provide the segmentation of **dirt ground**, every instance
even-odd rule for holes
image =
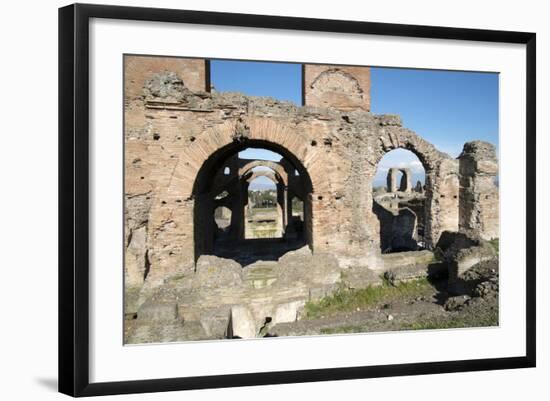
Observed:
[[[353,305],[355,309],[335,312],[327,309],[327,314],[323,316],[323,307],[319,308],[314,318],[304,318],[295,322],[276,325],[267,329],[267,336],[292,336],[385,331],[498,326],[499,322],[498,303],[498,260],[494,260],[478,264],[468,271],[463,277],[460,293],[449,294],[445,277],[417,283],[418,291],[408,291],[404,296],[398,293],[397,297],[390,291],[376,303],[362,307]]]

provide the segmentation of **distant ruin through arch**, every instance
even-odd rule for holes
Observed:
[[[246,247],[250,253],[259,254],[266,259],[279,257],[290,249],[295,249],[305,244],[313,247],[312,238],[306,234],[312,230],[307,228],[312,224],[311,205],[304,204],[304,228],[299,237],[295,235],[294,226],[289,224],[292,215],[291,204],[291,196],[298,193],[307,199],[312,187],[308,172],[293,154],[284,147],[273,142],[247,139],[241,142],[234,142],[215,151],[204,163],[197,175],[194,186],[195,211],[194,216],[195,259],[204,254],[211,254],[232,257],[232,251],[238,247]],[[276,190],[275,201],[276,217],[261,217],[255,219],[254,214],[262,212],[252,206],[249,194],[249,183],[260,177],[265,177],[274,183]],[[217,207],[216,200],[212,201],[213,195],[225,190],[229,195],[224,200],[224,204],[229,204],[232,214],[229,235],[225,235],[222,239],[218,238],[211,222],[212,208]],[[283,156],[280,162],[257,159],[240,159],[238,153],[247,148],[268,149]],[[255,239],[274,241],[267,247],[265,241],[261,242],[264,248],[269,248],[269,254],[253,244]],[[224,175],[220,166],[232,172]],[[252,226],[266,226],[266,228],[252,230]],[[293,175],[295,170],[300,171],[300,176]]]
[[[380,176],[387,168],[385,188],[373,186],[373,211],[378,217],[380,238],[380,249],[383,254],[389,253],[421,250],[428,247],[425,238],[427,215],[431,212],[427,208],[425,193],[412,187],[413,175],[413,169],[415,178],[425,181],[425,167],[419,167],[420,162],[418,157],[410,150],[399,148],[390,150],[380,159],[376,175],[380,180]],[[395,158],[399,154],[400,167],[388,167]]]

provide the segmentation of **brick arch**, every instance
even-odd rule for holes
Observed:
[[[247,181],[251,181],[250,176],[252,168],[257,167],[256,165],[250,168],[245,170],[242,174],[240,168],[237,175],[231,178],[229,181],[223,182],[220,184],[215,184],[212,188],[212,193],[219,193],[238,184],[242,179],[246,177]],[[271,170],[270,172],[275,175],[273,181],[276,185],[277,183],[287,185],[286,173],[283,177],[278,172]],[[264,164],[260,164],[260,166],[265,166]]]
[[[278,184],[283,182],[282,179],[277,173],[268,171],[255,171],[257,172],[253,172],[249,175],[245,175],[246,181],[250,183],[254,180],[259,177],[265,177],[271,180],[274,184]]]
[[[323,151],[312,146],[306,134],[289,125],[283,124],[273,119],[259,117],[243,118],[236,120],[228,121],[198,135],[187,148],[183,148],[167,191],[172,196],[179,196],[185,199],[193,200],[193,234],[195,249],[195,260],[202,254],[210,252],[213,247],[213,241],[208,224],[198,224],[198,222],[207,220],[211,214],[212,202],[211,190],[215,173],[229,157],[247,148],[264,148],[279,153],[298,170],[305,194],[326,186],[321,173],[323,162]],[[313,248],[312,229],[313,224],[311,198],[308,197],[306,224],[309,229],[306,236],[306,242]]]
[[[238,169],[238,175],[241,177],[248,173],[251,170],[256,167],[265,167],[269,168],[275,172],[281,178],[281,182],[285,185],[288,185],[287,173],[282,165],[276,162],[268,160],[253,160]]]
[[[336,68],[331,68],[320,73],[313,81],[310,86],[310,88],[314,89],[319,86],[324,90],[328,89],[344,91],[350,96],[363,94],[363,90],[355,77],[346,71]],[[346,88],[341,88],[342,84],[346,84],[350,86]],[[334,83],[332,88],[330,83]]]
[[[415,154],[423,165],[427,175],[438,167],[443,159],[452,159],[448,155],[438,150],[430,143],[412,131],[400,127],[393,130],[386,130],[378,138],[376,150],[374,157],[373,164],[377,165],[385,154],[396,149],[403,149],[408,150]]]
[[[388,170],[386,177],[387,192],[395,192],[396,190],[408,192],[412,190],[412,174],[410,168],[391,167]],[[398,184],[397,180],[399,171],[402,175]]]
[[[186,146],[182,147],[168,187],[167,192],[183,199],[192,198],[200,189],[197,180],[203,168],[211,168],[229,155],[249,147],[265,148],[277,152],[290,161],[299,172],[300,176],[309,177],[309,183],[312,194],[328,190],[326,179],[323,179],[323,153],[320,148],[311,146],[309,137],[305,134],[290,126],[268,118],[253,117],[242,120],[229,120],[200,134],[192,139]]]
[[[449,178],[455,176],[458,172],[458,165],[457,161],[439,150],[432,144],[422,138],[412,131],[398,126],[390,126],[382,128],[377,139],[373,154],[370,160],[371,164],[374,168],[369,180],[371,185],[379,162],[386,153],[396,149],[402,149],[409,150],[418,157],[425,170],[425,200],[425,240],[428,248],[433,248],[444,230],[458,231],[458,200],[454,193],[448,193],[452,188],[445,184]]]

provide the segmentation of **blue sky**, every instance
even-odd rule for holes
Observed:
[[[371,111],[376,114],[399,114],[403,121],[404,126],[411,129],[433,144],[440,150],[454,157],[458,156],[465,142],[476,139],[488,141],[498,146],[498,74],[486,73],[372,67],[371,72]],[[254,96],[267,96],[301,105],[301,68],[299,64],[211,60],[211,81],[217,91],[232,91]],[[423,170],[416,157],[410,151],[396,150],[386,154],[379,164],[379,171],[375,178],[375,185],[383,185],[388,167],[410,167],[413,171],[413,180],[424,180]],[[277,159],[271,152],[251,149],[241,153],[241,157]]]

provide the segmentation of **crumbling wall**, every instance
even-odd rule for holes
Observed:
[[[417,224],[418,220],[417,216],[414,211],[407,207],[399,208],[395,210],[391,210],[374,201],[373,211],[377,216],[380,223],[380,250],[384,253],[408,251],[413,251],[418,250]]]
[[[211,93],[195,89],[178,70],[169,71],[173,58],[156,58],[160,71],[140,75],[139,79],[132,79],[132,71],[140,61],[126,57],[127,94],[143,94],[126,97],[125,120],[126,167],[125,186],[127,203],[136,196],[148,197],[147,202],[126,210],[126,237],[135,229],[146,227],[139,235],[145,234],[147,265],[127,274],[137,277],[147,269],[146,286],[156,286],[170,276],[194,272],[196,259],[211,249],[215,230],[214,215],[205,211],[214,210],[212,179],[221,174],[233,156],[247,147],[263,147],[282,154],[285,161],[300,169],[300,176],[288,175],[289,187],[293,180],[308,180],[310,188],[299,196],[304,202],[304,225],[307,242],[314,253],[333,254],[342,266],[374,266],[381,263],[379,221],[373,211],[372,183],[378,163],[385,153],[396,148],[409,149],[418,156],[426,171],[426,242],[428,247],[435,243],[443,230],[458,231],[458,162],[441,152],[413,132],[403,127],[398,116],[377,116],[366,112],[364,106],[344,111],[331,107],[298,106],[268,98],[250,97],[232,93]],[[240,166],[232,165],[227,180],[234,178]],[[131,256],[141,261],[146,258],[140,254]],[[354,74],[365,94],[364,83]],[[232,208],[232,219],[238,214]]]
[[[399,170],[400,169],[394,168],[389,168],[387,175],[387,192],[392,193],[396,192],[397,190],[397,174]]]
[[[411,172],[410,168],[399,168],[402,173],[401,181],[400,182],[399,191],[408,193],[411,192],[412,187],[411,180]]]
[[[440,260],[447,266],[448,274],[448,291],[451,293],[460,294],[463,290],[463,283],[464,274],[471,268],[479,263],[498,258],[498,254],[492,245],[479,237],[475,238],[461,232],[443,232],[436,248],[435,252]]]
[[[412,189],[411,179],[412,176],[410,168],[399,168],[393,167],[389,169],[387,175],[387,186],[386,190],[391,193],[399,191],[409,193]],[[397,183],[397,176],[400,171],[402,174],[398,187]]]
[[[495,147],[489,143],[481,141],[466,142],[459,158],[460,168],[460,203],[459,207],[460,225],[460,231],[473,237],[487,240],[499,237],[499,197],[498,188],[495,183],[495,179],[498,173],[498,164]]]
[[[458,231],[458,162],[445,153],[439,151],[431,144],[420,137],[412,131],[402,127],[399,116],[384,116],[379,118],[379,127],[371,133],[366,134],[369,139],[369,149],[367,153],[368,163],[364,168],[369,177],[369,187],[371,185],[374,174],[369,166],[377,166],[384,155],[389,151],[400,148],[412,151],[418,158],[422,164],[426,173],[425,194],[425,242],[428,249],[433,248],[443,231]],[[376,219],[371,219],[372,224],[378,226]],[[372,194],[369,199],[372,203]]]
[[[359,110],[370,111],[370,68],[364,67],[303,64],[303,96],[305,105],[321,107],[330,107],[344,111]]]
[[[209,79],[209,64],[208,60],[202,59],[193,59],[187,58],[126,55],[124,58],[124,92],[125,100],[127,104],[133,99],[141,98],[144,94],[144,84],[154,75],[167,71],[173,73],[181,79],[189,90],[194,91],[209,91],[208,83]]]

